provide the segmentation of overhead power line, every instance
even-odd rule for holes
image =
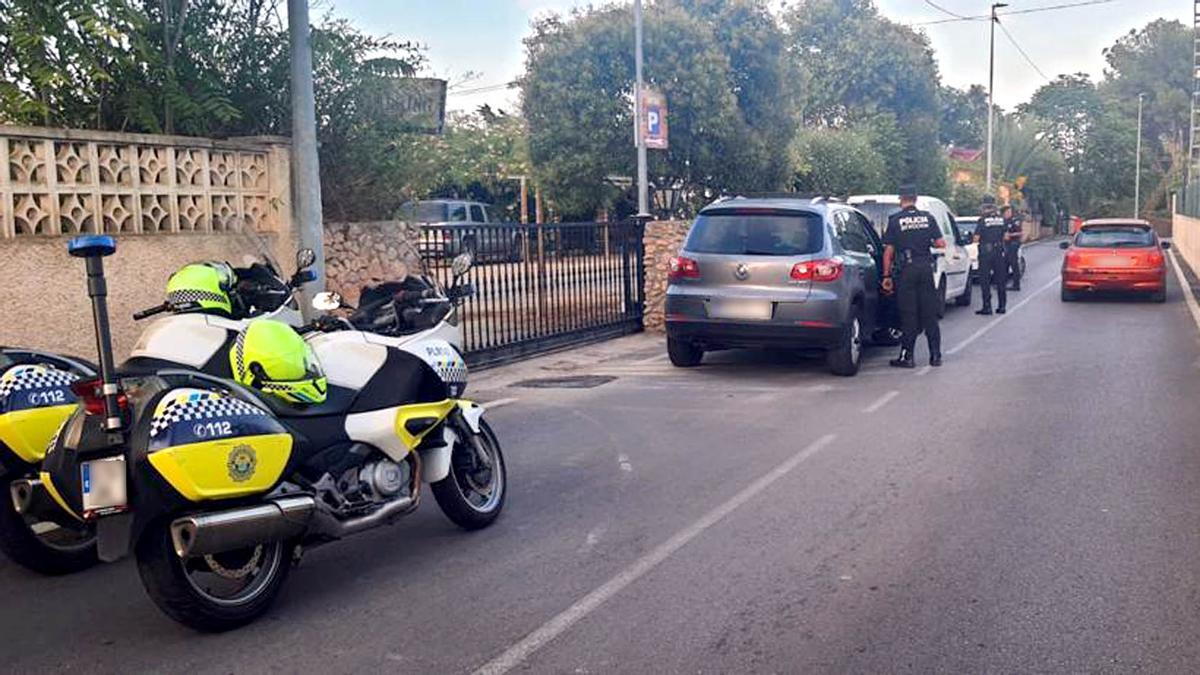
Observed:
[[[943,13],[960,20],[968,20],[969,17],[952,11],[930,0],[924,0],[925,4]]]
[[[510,88],[517,85],[517,81],[510,81],[510,82],[488,85],[464,89],[452,90],[448,92],[447,96],[458,96],[485,93]]]
[[[1031,67],[1044,79],[1048,81],[1051,79],[1041,70],[1028,54],[1021,46],[1007,29],[1001,21],[996,21],[997,24],[1003,33]]]
[[[997,13],[997,17],[1020,15],[1080,7],[1108,4],[1118,0],[1084,0],[1084,1],[1068,3]],[[975,21],[988,20],[991,15],[958,15],[934,4],[926,0],[926,3],[956,18],[938,19],[912,23],[911,26],[926,26],[967,21]]]

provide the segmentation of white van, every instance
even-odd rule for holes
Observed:
[[[954,216],[946,204],[936,197],[918,196],[916,207],[933,215],[943,233],[946,244],[945,252],[935,256],[934,282],[940,296],[939,316],[943,315],[947,300],[952,298],[958,306],[970,306],[972,299],[972,287],[969,277],[971,263],[967,247],[969,243],[958,229]],[[900,210],[898,195],[855,195],[848,198],[847,202],[866,215],[872,222],[876,230],[882,238],[889,217]]]

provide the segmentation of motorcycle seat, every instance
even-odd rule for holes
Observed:
[[[306,405],[288,403],[275,396],[263,394],[259,397],[268,407],[273,414],[282,419],[297,418],[329,417],[346,415],[352,407],[358,392],[352,389],[330,385],[325,402]]]

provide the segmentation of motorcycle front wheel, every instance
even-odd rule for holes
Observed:
[[[0,480],[0,549],[14,562],[34,572],[49,576],[58,576],[76,573],[94,566],[98,562],[95,533],[89,527],[76,531],[47,522],[41,522],[16,512],[10,496],[10,479]]]
[[[443,513],[454,523],[467,530],[477,530],[491,525],[502,511],[507,495],[507,472],[499,441],[486,421],[480,420],[481,429],[478,435],[467,429],[460,430],[461,437],[452,450],[449,475],[431,485],[432,492]]]
[[[182,559],[175,553],[169,529],[169,521],[164,520],[151,525],[139,540],[136,550],[138,570],[148,595],[161,610],[176,621],[202,632],[223,632],[251,623],[268,610],[280,591],[290,570],[292,545],[287,542],[264,543],[257,546],[219,554]]]

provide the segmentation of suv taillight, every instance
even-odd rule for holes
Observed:
[[[828,282],[835,281],[841,277],[845,265],[842,260],[835,258],[833,259],[824,259],[798,263],[793,266],[790,275],[791,279],[799,281]]]
[[[86,380],[78,380],[71,385],[72,392],[77,396],[87,415],[99,416],[105,414],[104,406],[103,385],[101,379],[95,378]],[[124,392],[120,392],[117,396],[118,408],[123,411],[128,409],[128,398]]]
[[[668,278],[671,281],[683,279],[700,279],[700,274],[698,264],[695,260],[680,256],[676,256],[669,261]]]

